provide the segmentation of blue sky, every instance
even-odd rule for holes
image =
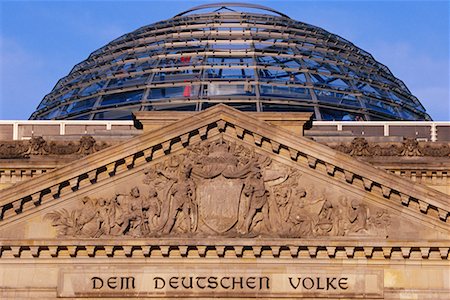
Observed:
[[[90,53],[121,35],[157,21],[169,18],[190,7],[206,3],[226,1],[177,1],[173,0],[159,1],[16,1],[0,0],[0,120],[26,120],[35,109],[43,97],[49,92],[60,78],[68,74],[73,66],[87,58]],[[404,81],[414,95],[418,97],[435,121],[450,120],[450,64],[449,60],[450,52],[450,1],[290,1],[262,1],[240,0],[272,7],[297,20],[321,27],[345,38],[372,54],[378,61],[388,66],[395,76]]]

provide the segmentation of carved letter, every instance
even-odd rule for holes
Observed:
[[[169,283],[170,287],[174,288],[172,289],[177,289],[178,287],[178,277],[172,277],[169,279]]]
[[[130,281],[131,283],[131,289],[135,289],[135,278],[133,277],[121,277],[121,289],[129,289],[130,287]]]
[[[289,276],[289,281],[291,286],[292,286],[293,289],[297,289],[300,283],[300,279],[302,278],[297,278],[298,280],[297,284],[294,284],[292,280],[294,278],[290,277]]]
[[[163,278],[159,277],[155,277],[154,279],[155,283],[155,289],[163,289],[165,286],[165,280]],[[161,283],[161,285],[158,284]]]
[[[319,290],[321,290],[326,289],[324,287],[320,287],[321,278],[319,277],[317,277],[317,289]]]
[[[269,289],[269,278],[267,277],[260,277],[259,280],[260,278],[260,283],[259,288],[260,290],[264,288],[264,285],[266,290],[267,289]],[[265,284],[264,283],[265,281]]]
[[[201,289],[205,289],[206,287],[205,285],[201,285],[200,282],[202,280],[206,280],[206,277],[199,277],[195,278],[197,279],[197,286]]]
[[[234,278],[233,276],[232,281],[232,289],[235,289],[235,285],[238,284],[240,285],[240,289],[243,289],[243,277],[239,277],[239,278],[237,281],[235,276]]]
[[[223,287],[221,288],[228,289],[230,288],[229,284],[228,286],[225,286],[223,281],[226,279],[228,280],[231,278],[229,277],[223,277],[220,281],[220,285]]]
[[[348,278],[340,278],[338,282],[338,284],[340,288],[345,290],[348,289],[348,285],[347,285],[348,283],[347,282]]]
[[[335,277],[331,278],[328,278],[327,276],[327,290],[329,290],[331,286],[332,289],[336,289],[336,286],[333,285],[333,281],[337,279]]]
[[[117,277],[111,277],[107,280],[107,284],[109,288],[113,289],[117,288]]]
[[[192,277],[189,277],[189,283],[187,286],[185,283],[185,279],[187,279],[186,277],[182,277],[182,284],[184,288],[189,289],[187,288],[192,289],[193,287],[193,282]]]
[[[92,289],[101,289],[103,286],[103,280],[99,277],[93,277],[91,278],[93,285]],[[97,287],[97,281],[100,284],[101,285]]]
[[[208,280],[208,288],[215,289],[216,289],[218,285],[217,281],[217,277],[209,277]]]
[[[313,288],[314,286],[314,282],[312,278],[311,277],[307,277],[303,279],[302,284],[305,289],[309,290]],[[306,284],[306,280],[309,280],[310,284],[308,285]]]
[[[248,288],[252,289],[256,288],[256,278],[254,277],[248,277],[246,281],[246,284]]]

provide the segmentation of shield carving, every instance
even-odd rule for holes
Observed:
[[[209,228],[218,233],[224,233],[233,227],[238,220],[240,199],[243,183],[241,179],[228,179],[221,176],[215,178],[203,181],[197,188],[199,200],[198,200],[200,217]]]

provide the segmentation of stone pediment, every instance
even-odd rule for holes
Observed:
[[[273,238],[374,237],[381,239],[401,239],[407,236],[419,239],[447,239],[449,233],[448,202],[445,194],[397,177],[286,130],[266,123],[223,105],[218,106],[91,155],[81,160],[1,192],[1,209],[0,233],[3,238],[76,238],[209,237],[246,238],[263,237]]]

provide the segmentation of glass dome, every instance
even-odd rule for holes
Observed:
[[[200,111],[218,103],[223,103],[244,111],[313,111],[315,120],[431,120],[421,103],[411,93],[402,81],[393,76],[389,69],[377,61],[368,53],[342,38],[317,27],[296,21],[281,13],[266,7],[252,4],[227,3],[196,6],[170,19],[146,26],[124,35],[95,51],[84,61],[76,65],[67,76],[59,80],[51,92],[45,96],[30,119],[43,119],[108,120],[131,119],[133,111],[152,110]]]

